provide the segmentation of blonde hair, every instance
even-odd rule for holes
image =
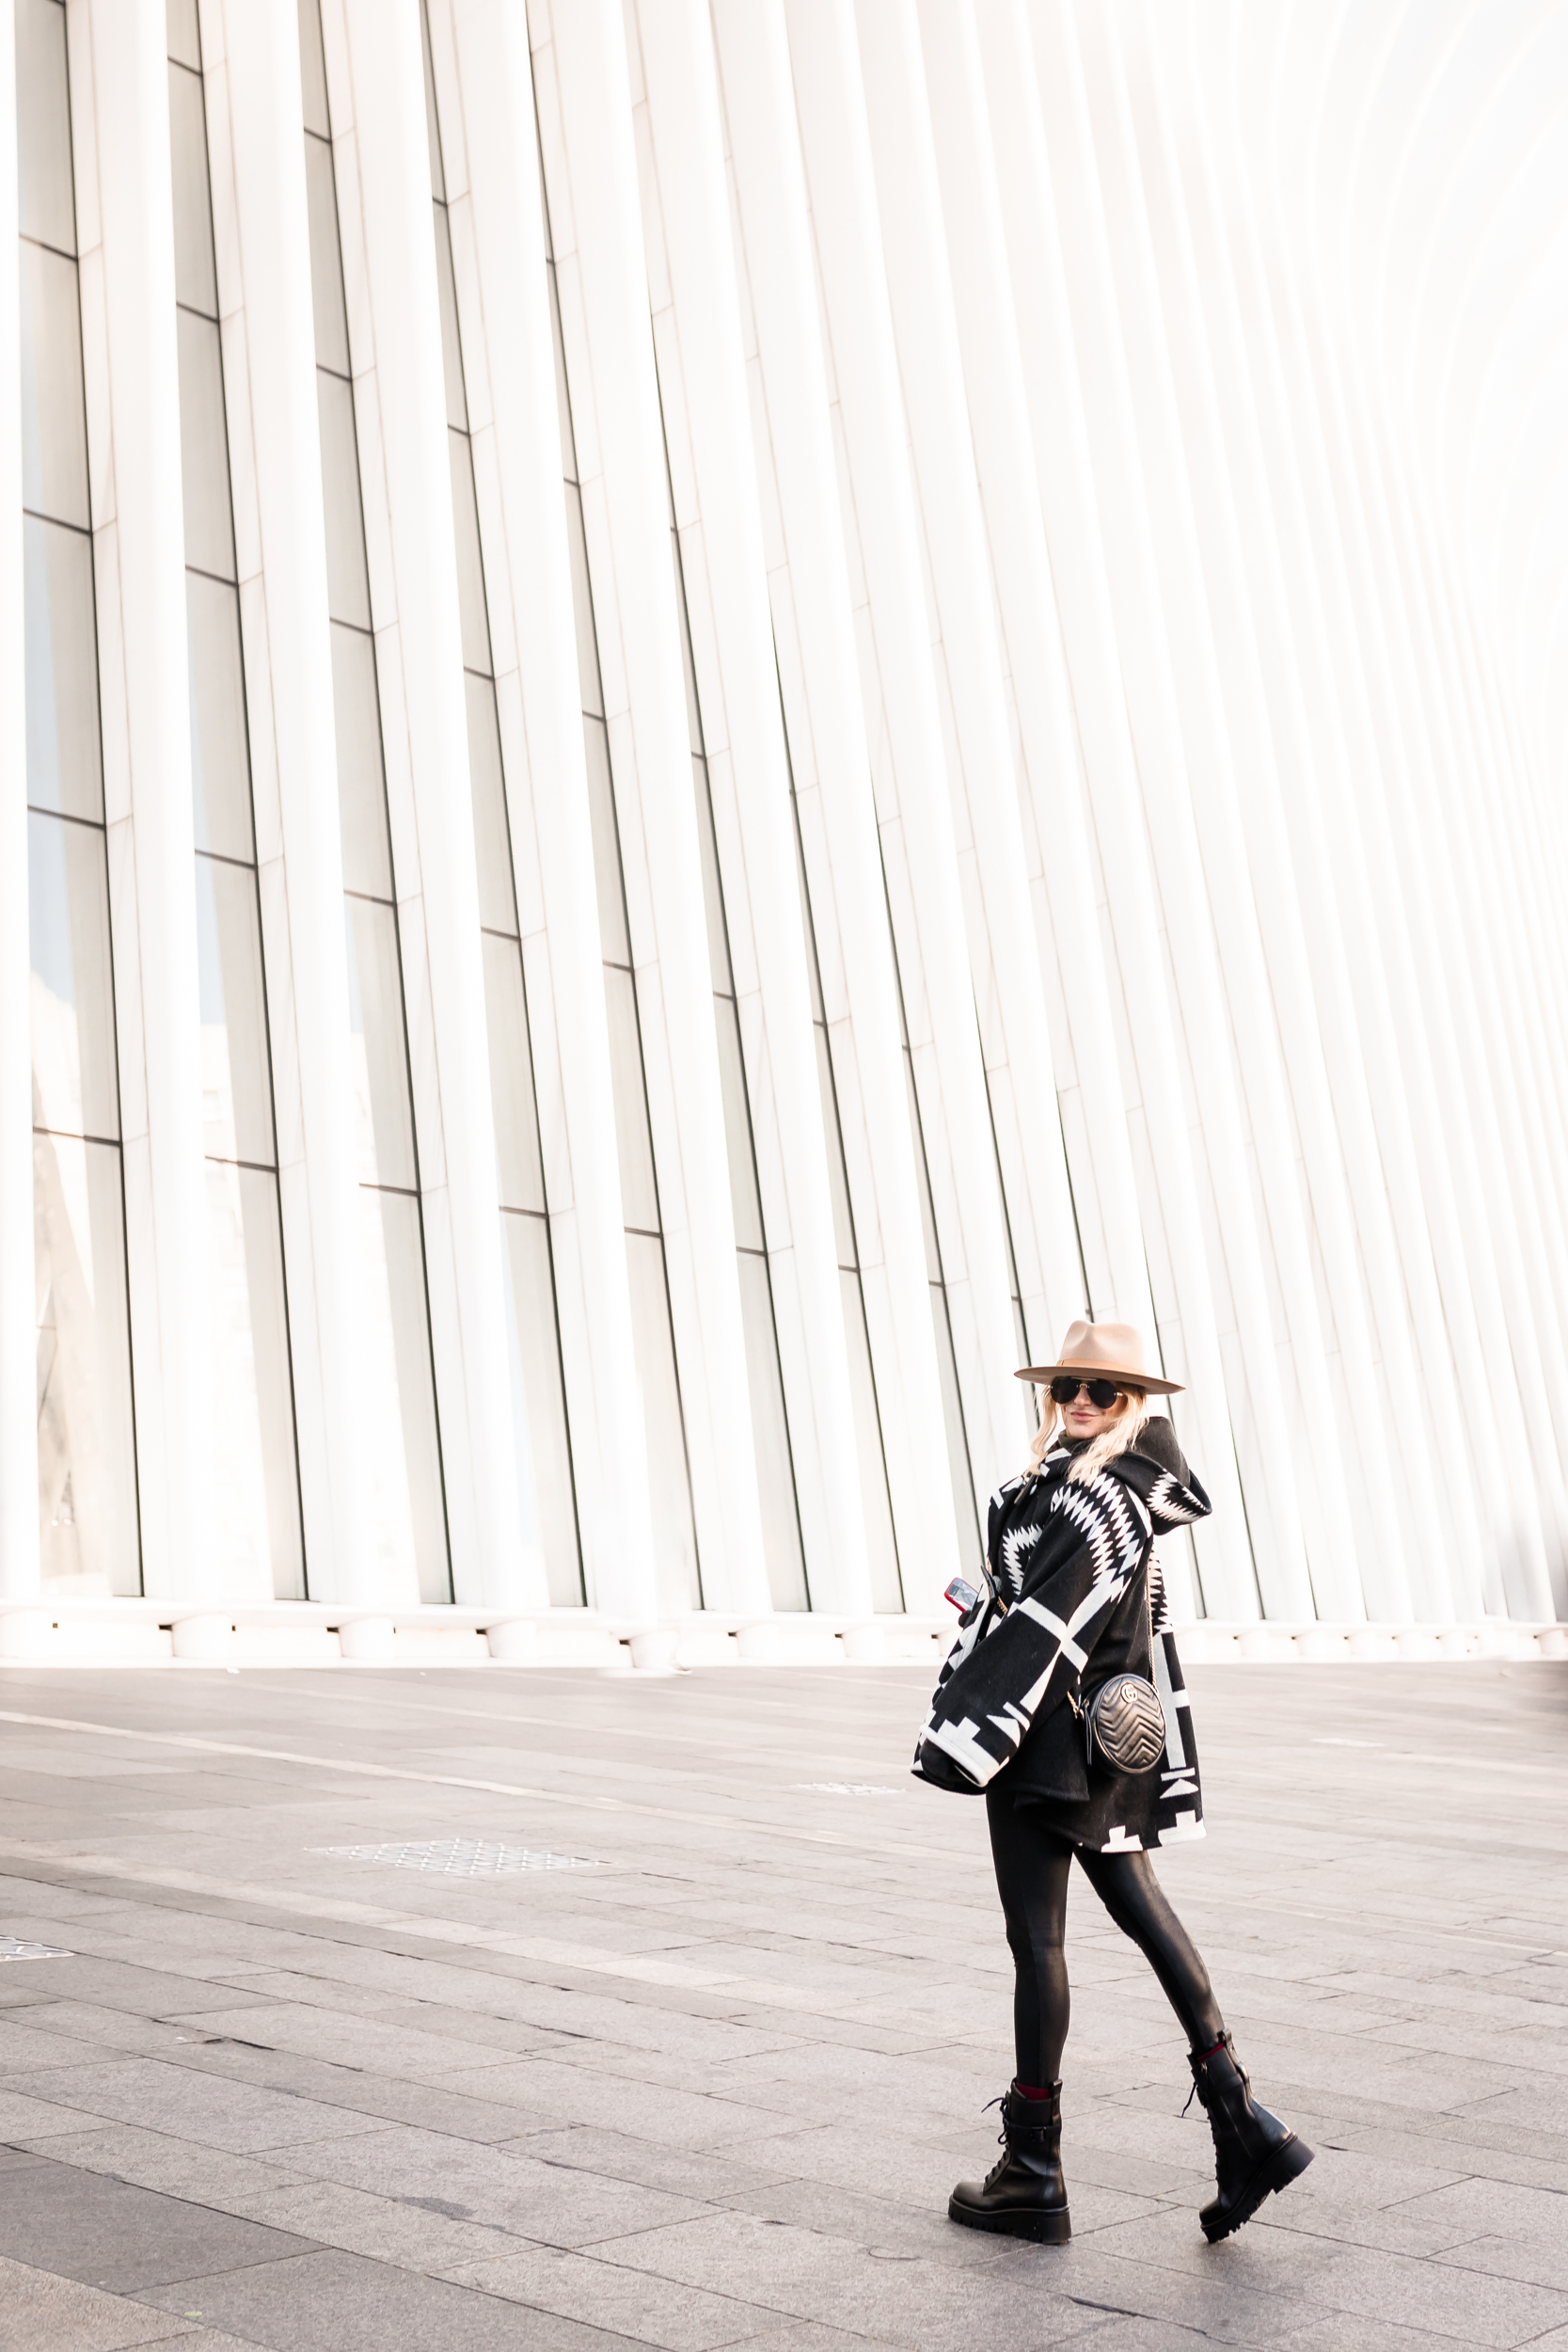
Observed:
[[[1069,1480],[1089,1484],[1106,1464],[1132,1447],[1151,1415],[1148,1393],[1129,1387],[1124,1390],[1116,1418],[1073,1458],[1067,1471]],[[1063,1427],[1063,1412],[1046,1386],[1037,1391],[1040,1417],[1039,1426],[1029,1449],[1028,1473],[1037,1474],[1046,1454],[1050,1452]]]

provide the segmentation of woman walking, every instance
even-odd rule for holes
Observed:
[[[1074,1854],[1110,1915],[1147,1956],[1187,2036],[1196,2091],[1209,2116],[1216,2152],[1217,2193],[1199,2217],[1211,2242],[1229,2234],[1310,2163],[1313,2152],[1252,2096],[1201,1959],[1154,1879],[1148,1850],[1202,1835],[1200,1788],[1191,1720],[1153,1539],[1209,1515],[1210,1502],[1181,1454],[1168,1418],[1150,1418],[1148,1396],[1180,1392],[1177,1385],[1144,1372],[1142,1340],[1131,1325],[1074,1323],[1054,1363],[1018,1374],[1047,1391],[1027,1469],[990,1499],[986,1592],[966,1612],[917,1745],[914,1772],[946,1789],[985,1795],[996,1874],[1015,1970],[1016,2076],[1004,2100],[1003,2158],[983,2183],[960,2182],[950,2197],[949,2217],[965,2226],[1058,2244],[1071,2235],[1061,2154],[1060,2068],[1070,2007],[1063,1945],[1068,1884]]]

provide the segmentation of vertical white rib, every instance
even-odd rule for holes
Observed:
[[[967,943],[1013,1244],[1036,1357],[1050,1353],[1085,1304],[1048,1031],[1039,1002],[1039,961],[997,626],[995,593],[980,506],[952,279],[915,0],[857,0],[857,18],[893,324],[932,596],[941,630],[934,683],[952,707],[947,774],[969,914]],[[1005,1407],[1003,1427],[1016,1446],[1017,1396]],[[948,63],[938,47],[931,80],[939,79]],[[951,258],[962,271],[970,257],[959,244]]]
[[[576,0],[554,15],[552,53],[572,238],[553,207],[558,259],[576,251],[585,365],[572,369],[572,387],[637,982],[643,1054],[705,1599],[708,1607],[769,1608],[762,1539],[677,618],[622,12],[613,0]]]
[[[207,1589],[212,1414],[183,532],[166,25],[164,0],[90,0],[92,104],[96,134],[97,219],[81,233],[85,306],[89,276],[104,308],[100,417],[113,477],[93,459],[95,543],[110,873],[144,1571],[148,1591],[189,1598]],[[102,275],[88,269],[89,241],[102,244]]]
[[[474,300],[463,277],[469,250],[460,232],[466,199],[448,163],[449,198],[465,321],[465,358],[488,581],[505,583],[489,609],[556,1272],[565,1381],[590,1603],[621,1613],[657,1615],[657,1583],[642,1417],[632,1408],[634,1354],[580,712],[527,22],[506,0],[432,0],[433,46],[444,123],[448,119],[441,18],[450,29],[470,218]],[[481,459],[488,436],[494,466]]]
[[[1074,1203],[1089,1295],[1097,1314],[1150,1323],[1148,1279],[1080,780],[1080,756],[1046,539],[1018,322],[1013,309],[1002,199],[985,87],[981,35],[993,29],[967,0],[922,0],[921,21],[944,213],[952,246],[963,258],[951,278],[970,421],[1010,686],[1021,738],[1026,850],[1036,905],[1037,989],[1052,1028],[1058,1100],[1074,1184]]]
[[[382,705],[400,706],[407,741],[388,727],[388,779],[395,812],[401,796],[409,834],[394,837],[400,908],[418,891],[428,983],[428,1031],[415,1009],[415,979],[408,990],[433,1332],[455,1598],[526,1607],[546,1601],[541,1563],[523,1549],[519,1524],[483,978],[451,484],[429,180],[420,29],[416,0],[345,0],[383,479],[364,481],[368,529],[377,494],[386,495],[396,620],[376,613]],[[404,922],[404,966],[419,965],[418,927]]]
[[[40,1579],[34,1258],[24,587],[19,249],[14,6],[0,6],[0,1596],[10,1599],[35,1597]]]
[[[974,1009],[927,608],[922,587],[923,551],[910,470],[909,439],[890,312],[861,68],[850,0],[786,0],[786,16],[833,372],[854,495],[844,517],[864,568],[868,627],[859,634],[881,839],[972,1465],[979,1495],[1016,1468],[1025,1430],[1016,1386],[1005,1233]]]
[[[1196,1547],[1209,1610],[1235,1618],[1256,1615],[1260,1600],[1243,1512],[1188,1121],[1180,1087],[1182,1057],[1163,957],[1163,923],[1139,785],[1100,507],[1101,490],[1092,460],[1087,399],[1066,277],[1035,49],[1022,0],[988,21],[987,81],[1007,224],[1013,291],[1030,394],[1037,469],[1085,771],[1101,887],[1107,901],[1119,1003],[1116,1003],[1124,1080],[1136,1075],[1132,1142],[1159,1340],[1167,1374],[1188,1385],[1176,1419],[1219,1507],[1198,1534]]]
[[[247,631],[251,749],[278,1132],[279,1172],[306,1548],[312,1598],[362,1601],[373,1596],[361,1532],[367,1520],[358,1360],[358,1224],[327,598],[296,0],[223,0],[222,78],[230,138],[260,545],[261,612]],[[217,45],[208,40],[203,52],[208,77],[216,79]]]
[[[667,435],[690,459],[701,516],[692,563],[703,563],[718,677],[702,675],[707,640],[693,626],[708,755],[728,750],[745,872],[723,877],[733,921],[743,885],[761,1005],[762,1031],[747,1059],[753,1104],[764,1082],[783,1165],[787,1233],[768,1230],[791,1444],[814,1607],[860,1612],[872,1605],[853,1414],[790,810],[713,52],[705,0],[639,9],[659,215],[673,294],[679,379],[662,384]]]
[[[758,466],[774,483],[784,563],[772,578],[772,597],[811,895],[833,1050],[892,1503],[907,1606],[933,1608],[959,1556],[898,1029],[896,987],[887,926],[834,457],[811,234],[782,0],[715,0],[714,16],[752,312],[758,339],[764,430]]]

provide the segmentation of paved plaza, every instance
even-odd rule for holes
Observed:
[[[0,1671],[0,1932],[23,1947],[0,1968],[0,2347],[6,2352],[272,2346],[278,2352],[604,2352],[629,2345],[769,2352],[1006,2352],[1074,2340],[1102,2352],[1216,2343],[1315,2352],[1568,2344],[1568,1665],[1200,1668],[1193,1675],[1211,1836],[1163,1860],[1163,1879],[1204,1950],[1254,2085],[1317,2147],[1318,2162],[1235,2239],[1210,2249],[1196,2226],[1212,2156],[1175,2026],[1143,1963],[1076,1882],[1069,1934],[1075,2008],[1063,2091],[1074,2240],[1058,2250],[971,2234],[944,2218],[951,2182],[989,2168],[1008,2064],[1009,1983],[979,1806],[916,1786],[906,1770],[929,1670],[732,1667],[664,1677],[531,1671]]]

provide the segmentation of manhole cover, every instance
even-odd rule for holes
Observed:
[[[64,1948],[0,1934],[0,1962],[14,1960],[32,1960],[73,1956]]]
[[[377,1865],[456,1875],[489,1875],[531,1870],[568,1870],[604,1867],[596,1859],[484,1841],[455,1839],[418,1843],[394,1843],[309,1851]]]

